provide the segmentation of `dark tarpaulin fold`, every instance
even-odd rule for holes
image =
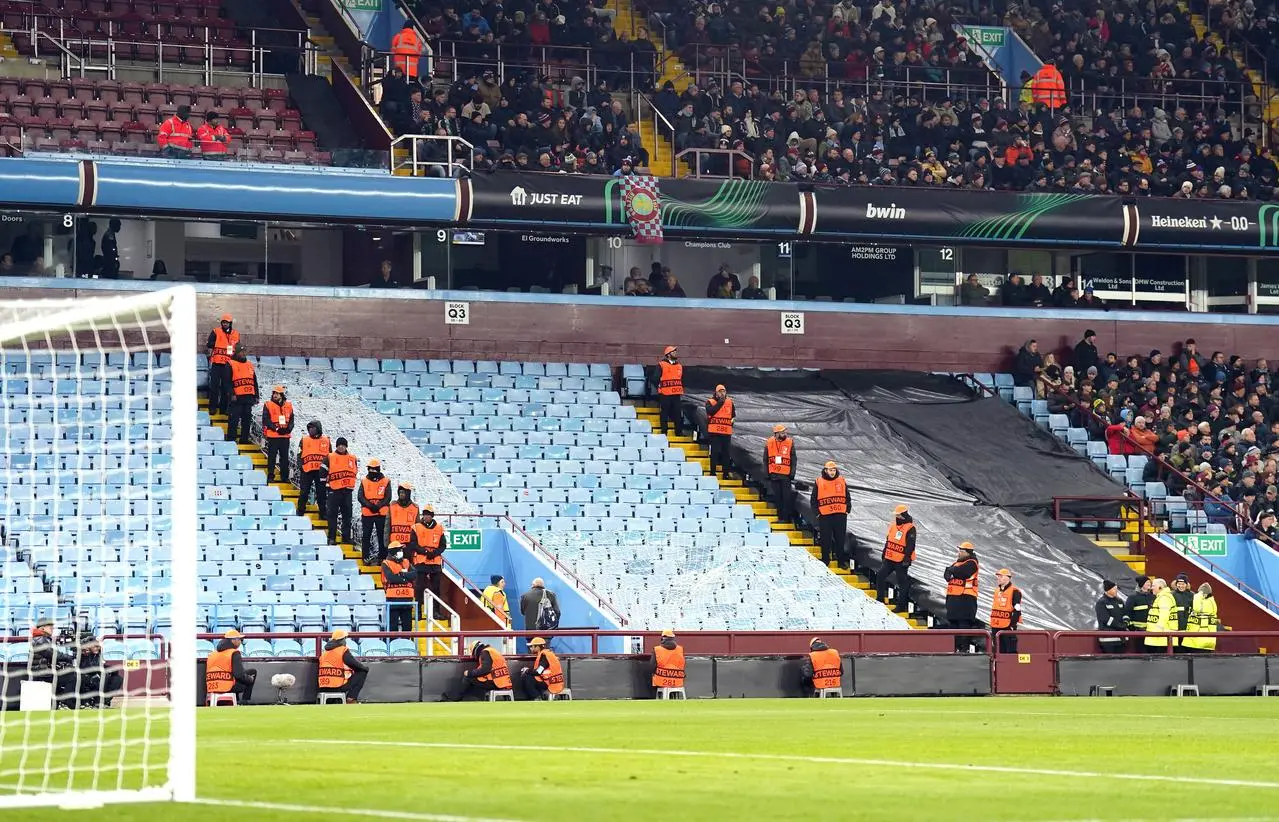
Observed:
[[[785,423],[795,440],[798,457],[796,479],[811,483],[827,459],[838,462],[854,497],[848,528],[855,537],[855,561],[877,571],[886,528],[896,504],[908,503],[919,528],[917,559],[911,570],[916,599],[933,613],[944,614],[944,568],[953,561],[957,542],[973,541],[983,566],[980,602],[982,616],[988,613],[995,568],[1010,566],[1026,600],[1024,625],[1032,629],[1095,628],[1093,605],[1100,594],[1102,576],[1123,581],[1132,573],[1103,550],[1055,522],[1041,520],[1028,500],[1021,515],[990,504],[973,491],[985,493],[990,481],[967,478],[951,464],[939,465],[909,438],[901,436],[888,419],[869,412],[862,403],[929,407],[941,418],[957,408],[975,406],[970,391],[952,378],[904,372],[826,372],[686,367],[685,412],[704,427],[704,403],[717,383],[724,383],[736,405],[737,422],[733,439],[735,464],[755,478],[764,477],[763,446],[775,423]],[[1034,425],[1009,408],[1016,420],[1004,418],[999,432],[977,429],[968,437],[972,445],[1002,450],[1011,437],[1031,439],[1021,428]],[[1050,472],[1047,486],[1037,480],[1033,495],[1041,502],[1055,495],[1091,495],[1099,489],[1091,481],[1070,486],[1072,472]],[[811,521],[807,493],[798,494],[799,510]],[[916,420],[925,441],[932,432],[926,420]],[[1117,487],[1110,484],[1107,494],[1117,494]],[[1013,459],[1031,458],[1020,451]]]

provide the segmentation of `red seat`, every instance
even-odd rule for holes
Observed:
[[[96,97],[106,103],[116,102],[122,99],[122,88],[119,82],[112,80],[105,80],[96,84]],[[73,87],[77,87],[77,97],[80,97],[79,87],[73,79]]]
[[[293,149],[294,143],[292,132],[277,129],[271,132],[270,137],[270,143],[273,149],[284,151],[288,151]]]
[[[70,82],[73,98],[86,102],[95,99],[97,92],[97,85],[93,81],[82,78],[73,78]]]
[[[241,97],[246,107],[256,110],[264,108],[264,96],[262,90],[255,88],[250,88],[246,87],[241,89]]]
[[[194,88],[194,105],[203,110],[209,110],[218,107],[220,104],[218,91],[217,87],[207,86],[198,86]]]
[[[52,138],[59,140],[67,140],[72,138],[73,121],[63,118],[57,118],[49,121],[49,127]]]
[[[84,102],[74,99],[69,99],[61,101],[59,107],[60,116],[73,120],[81,119],[84,115]]]
[[[72,138],[59,140],[59,146],[62,151],[69,152],[86,149],[87,145],[84,141]]]
[[[144,102],[144,87],[138,83],[124,83],[121,88],[121,97],[122,101],[127,103],[136,104]]]
[[[109,108],[107,104],[101,101],[91,100],[85,103],[84,110],[85,118],[99,123],[110,119]]]
[[[285,151],[283,161],[288,164],[306,164],[310,161],[307,153],[299,151]]]
[[[288,108],[288,92],[283,89],[269,88],[265,90],[265,95],[267,107],[277,112],[282,112]]]
[[[58,152],[61,148],[60,141],[54,139],[50,137],[40,137],[34,140],[33,146],[36,151],[43,152]]]
[[[150,142],[146,142],[138,144],[138,150],[139,156],[146,157],[158,157],[160,153],[160,147],[154,143]]]
[[[316,148],[316,138],[314,132],[308,131],[297,131],[294,136],[298,151],[309,152],[313,152]]]
[[[109,106],[109,119],[120,122],[130,122],[134,120],[134,105],[123,102],[117,102]]]
[[[148,83],[145,87],[145,98],[148,103],[155,106],[162,106],[166,105],[170,102],[168,85],[160,83]]]
[[[243,106],[242,88],[236,87],[218,87],[217,93],[220,101],[221,106],[229,108],[237,108]]]
[[[264,149],[268,146],[270,134],[262,129],[253,129],[245,132],[245,136],[246,142],[249,146]]]
[[[295,109],[289,108],[280,113],[280,119],[281,127],[290,130],[297,131],[302,130],[302,122],[301,113]]]
[[[159,114],[158,107],[148,104],[143,104],[135,107],[134,114],[134,119],[146,126],[150,127],[158,124],[159,120]]]
[[[124,140],[124,124],[112,121],[109,121],[98,124],[99,132],[104,140],[111,142],[119,142]]]
[[[147,131],[145,126],[140,123],[135,122],[123,123],[123,132],[126,142],[137,143],[145,142],[147,138]]]
[[[277,126],[277,117],[276,112],[268,108],[263,108],[254,112],[254,117],[258,127],[267,130],[274,130]]]
[[[113,144],[105,140],[93,139],[91,140],[85,140],[85,149],[90,152],[97,154],[107,154],[111,153]]]
[[[9,77],[4,77],[0,79],[0,98],[9,98],[21,95],[21,88],[17,79]]]
[[[50,82],[48,88],[49,96],[58,101],[62,101],[73,97],[72,88],[72,84],[64,80],[55,80]]]
[[[175,105],[183,105],[194,106],[196,99],[196,95],[191,86],[170,86],[170,96],[171,102]]]
[[[73,122],[74,133],[82,139],[88,140],[97,139],[99,131],[99,126],[97,122],[86,119],[78,119]],[[83,136],[87,134],[91,136]]]
[[[284,160],[284,156],[283,152],[272,149],[268,149],[262,152],[261,158],[263,162],[278,163],[282,163]]]
[[[51,119],[58,116],[58,105],[56,101],[49,97],[39,99],[35,101],[35,113],[39,116],[47,119]]]
[[[137,156],[139,143],[116,141],[110,144],[112,153],[122,155]]]
[[[18,118],[29,117],[34,115],[35,105],[33,101],[25,95],[17,95],[19,96],[9,98],[9,112],[13,117]]]
[[[22,81],[23,94],[33,100],[39,100],[45,97],[47,93],[45,84],[43,80],[26,79]]]

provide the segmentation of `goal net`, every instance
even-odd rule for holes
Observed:
[[[195,293],[187,286],[134,296],[42,301],[0,301],[0,674],[0,807],[67,805],[194,799],[195,687],[196,402]]]

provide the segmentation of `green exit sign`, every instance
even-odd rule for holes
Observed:
[[[468,529],[461,529],[448,531],[450,550],[480,551],[482,547],[482,538],[480,530]]]
[[[1222,534],[1172,534],[1176,549],[1183,554],[1191,553],[1206,557],[1223,557],[1227,555],[1227,536]]]
[[[348,10],[355,11],[380,11],[382,8],[382,0],[343,0],[343,4]]]
[[[1002,27],[978,26],[963,26],[963,34],[970,44],[979,45],[992,49],[996,49],[1004,46],[1006,38],[1006,29]]]

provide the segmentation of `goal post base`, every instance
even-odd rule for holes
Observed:
[[[84,791],[49,793],[13,794],[0,796],[0,811],[9,809],[42,807],[47,808],[56,807],[63,810],[87,810],[110,805],[173,801],[173,792],[165,788],[144,788],[139,790],[101,791]]]

